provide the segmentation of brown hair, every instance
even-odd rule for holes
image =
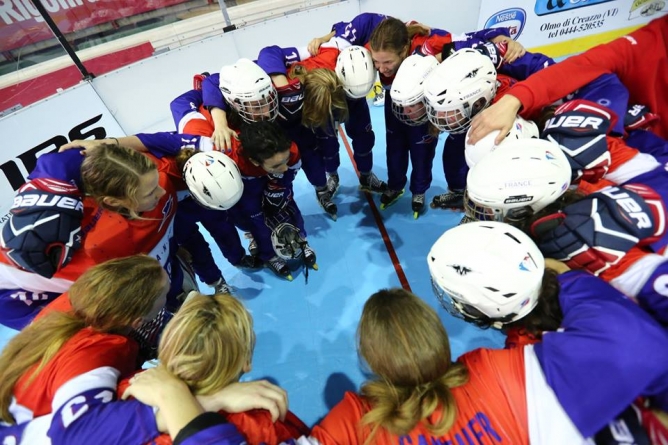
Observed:
[[[134,208],[138,206],[137,194],[142,176],[158,169],[151,159],[139,152],[127,147],[104,144],[98,148],[88,153],[84,159],[81,168],[81,175],[85,193],[95,199],[99,206],[107,210],[123,214],[131,218],[139,218]],[[118,207],[111,206],[105,202],[105,198],[114,198],[121,201],[125,204]]]
[[[333,128],[336,121],[343,122],[347,121],[349,113],[346,96],[342,83],[334,71],[326,68],[318,68],[307,71],[302,65],[296,65],[291,71],[291,77],[299,78],[304,87],[304,99],[302,115],[302,124],[308,128],[313,129],[320,128],[324,130]]]
[[[406,57],[411,46],[411,41],[415,35],[426,35],[428,34],[425,28],[417,24],[413,25],[407,25],[401,20],[391,17],[384,20],[373,30],[369,39],[369,45],[373,51],[385,51],[392,52],[402,57]]]
[[[556,331],[561,325],[563,318],[563,313],[560,305],[559,298],[560,286],[557,278],[558,273],[552,269],[546,268],[543,276],[542,283],[536,306],[530,313],[518,320],[504,326],[504,329],[521,328],[526,333],[538,339],[542,339],[542,333],[546,331]]]
[[[189,148],[183,148],[176,154],[175,159],[176,164],[180,172],[183,172],[186,162],[193,156],[201,151],[195,149]]]
[[[382,290],[372,295],[365,304],[358,328],[359,352],[377,378],[362,385],[361,394],[370,402],[371,408],[361,420],[361,426],[371,430],[364,443],[372,443],[376,434],[383,430],[396,435],[408,434],[419,422],[425,422],[425,427],[435,435],[443,435],[451,428],[457,415],[456,403],[450,390],[468,382],[468,371],[463,364],[452,362],[448,335],[436,312],[417,296],[403,289],[397,288]],[[432,424],[427,419],[440,408],[442,413]]]
[[[119,333],[133,324],[137,319],[149,314],[153,306],[165,288],[165,271],[156,259],[143,255],[136,255],[124,258],[111,260],[90,268],[71,286],[68,292],[72,310],[68,312],[51,311],[28,326],[10,340],[0,356],[0,367],[2,374],[0,381],[0,418],[7,423],[15,423],[9,411],[15,385],[22,376],[29,372],[32,378],[27,383],[51,360],[65,343],[79,331],[88,327],[100,332]]]
[[[238,380],[244,368],[251,361],[255,340],[252,318],[241,302],[226,293],[213,296],[199,294],[189,299],[175,315],[164,330],[160,341],[158,357],[161,363],[171,372],[186,383],[194,394],[211,394]]]

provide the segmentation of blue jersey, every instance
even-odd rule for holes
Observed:
[[[579,431],[586,437],[593,435],[627,407],[639,395],[655,397],[659,407],[665,411],[668,392],[668,349],[664,346],[668,340],[668,333],[637,305],[602,280],[582,271],[571,271],[558,276],[561,289],[559,297],[564,318],[561,331],[544,333],[542,342],[534,345],[534,350],[545,378],[563,408]]]

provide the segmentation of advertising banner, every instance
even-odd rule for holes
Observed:
[[[618,37],[668,12],[665,0],[502,0],[482,0],[478,28],[509,27],[513,38],[521,42],[525,47],[536,50],[549,45],[550,51],[540,51],[554,57],[576,53],[595,45]]]
[[[5,142],[0,158],[0,223],[5,221],[16,190],[26,181],[28,173],[34,169],[37,158],[43,154],[55,151],[62,145],[76,139],[101,138],[108,136],[124,136],[123,131],[90,84],[85,83],[0,119],[0,134],[4,135]]]
[[[131,0],[41,0],[44,6],[54,20],[60,30],[65,34],[91,27],[96,25],[189,1],[190,0],[145,0],[141,1]],[[30,0],[0,0],[0,50],[5,51],[15,49],[33,43],[52,38],[53,35],[36,8]]]

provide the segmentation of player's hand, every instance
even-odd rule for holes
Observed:
[[[229,413],[239,413],[254,409],[264,409],[270,412],[274,423],[277,419],[284,420],[288,410],[288,400],[286,391],[279,387],[265,380],[233,383],[227,386],[213,395],[203,396],[197,396],[198,399],[206,411],[216,411],[223,410]]]
[[[473,145],[495,129],[501,131],[493,143],[499,145],[511,129],[518,112],[521,108],[521,104],[519,100],[510,94],[506,94],[496,103],[492,105],[478,114],[473,118],[469,134],[468,144]]]
[[[426,35],[430,35],[431,33],[431,27],[428,26],[422,23],[415,21],[410,21],[405,24],[408,26],[416,27],[420,30],[423,31]]]
[[[558,273],[556,274],[561,274],[570,270],[571,270],[570,267],[563,262],[552,258],[545,258],[545,268],[548,268],[553,270]]]
[[[316,37],[309,42],[307,46],[309,53],[313,56],[317,55],[319,51],[320,46],[328,41],[321,37]]]
[[[159,407],[168,400],[175,400],[192,397],[189,389],[186,384],[171,373],[163,366],[158,366],[135,374],[129,381],[130,385],[121,396],[123,400],[133,397],[143,403],[150,406]]]
[[[81,154],[85,155],[87,151],[93,150],[104,144],[111,144],[116,145],[116,141],[113,139],[95,139],[91,140],[75,140],[68,143],[59,147],[58,152],[63,152],[67,150],[74,149],[79,149]]]
[[[226,126],[220,126],[214,129],[214,131],[211,137],[216,150],[228,154],[232,151],[232,139],[239,140],[238,136],[236,132],[225,125]]]
[[[526,53],[526,50],[521,43],[518,42],[509,37],[505,36],[498,36],[490,40],[494,43],[504,42],[507,46],[506,52],[504,55],[504,59],[505,63],[511,63],[513,62]]]

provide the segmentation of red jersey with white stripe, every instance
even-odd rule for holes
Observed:
[[[115,389],[120,376],[128,375],[133,371],[137,355],[137,345],[135,341],[124,336],[98,332],[90,328],[84,328],[68,340],[45,366],[34,375],[37,365],[19,379],[14,389],[14,398],[10,410],[18,423],[26,422],[33,418],[54,412],[73,397],[88,390],[103,388]]]

